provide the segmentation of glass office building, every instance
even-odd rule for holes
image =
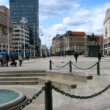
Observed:
[[[40,44],[39,33],[39,7],[38,0],[10,0],[10,19],[12,23],[20,23],[22,17],[26,17],[28,22],[28,25],[30,29],[30,43],[36,46],[36,48],[39,48]]]

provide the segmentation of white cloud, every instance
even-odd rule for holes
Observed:
[[[103,10],[108,10],[106,9],[110,7],[110,3],[107,3],[104,5],[105,9]]]
[[[51,16],[60,16],[66,13],[69,13],[72,9],[80,7],[80,4],[74,2],[78,0],[48,0],[48,2],[45,2],[45,0],[41,0],[39,1],[40,3],[40,17],[41,19],[44,18]]]
[[[73,8],[79,8],[80,6],[80,4],[76,3],[74,3],[73,6]]]
[[[5,5],[9,4],[9,0],[0,0],[0,5]]]
[[[47,29],[45,29],[45,32],[49,33],[49,37],[51,34],[51,40],[56,34],[60,33],[64,33],[68,30],[75,31],[85,31],[87,33],[92,33],[94,32],[96,34],[103,34],[103,23],[105,16],[106,10],[110,5],[110,3],[106,4],[104,6],[100,6],[100,7],[89,10],[90,9],[85,9],[79,8],[79,10],[74,13],[71,14],[71,16],[65,17],[62,21],[61,23],[57,24],[56,24],[52,26]],[[46,42],[49,47],[50,43]]]
[[[75,15],[80,17],[81,16],[85,16],[89,14],[90,13],[89,10],[81,9],[80,11],[76,13],[77,14]]]

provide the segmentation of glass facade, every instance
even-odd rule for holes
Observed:
[[[37,47],[39,47],[40,43],[39,34],[39,7],[38,0],[10,0],[10,19],[12,23],[20,23],[22,17],[26,17],[28,21],[28,25],[30,29],[30,43],[36,46]]]

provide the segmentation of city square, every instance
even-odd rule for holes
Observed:
[[[75,89],[63,89],[66,91],[72,94],[83,96],[87,96],[98,92],[103,89],[107,86],[109,85],[110,78],[109,69],[110,61],[110,57],[102,57],[100,71],[100,75],[97,75],[97,68],[95,67],[88,70],[80,70],[75,67],[73,67],[73,71],[71,74],[78,74],[82,76],[86,76],[91,75],[93,76],[93,79],[82,82],[81,80],[78,80],[78,82],[74,81],[72,83],[77,85],[77,88]],[[72,99],[55,92],[53,89],[53,105],[55,110],[61,110],[59,109],[69,110],[73,110],[73,108],[79,110],[108,110],[110,109],[109,100],[110,100],[109,93],[110,90],[108,90],[104,93],[94,98],[82,100],[76,99]],[[16,71],[19,71],[19,75],[20,73],[21,75],[20,71],[36,71],[36,74],[38,70],[39,72],[40,73],[43,69],[43,73],[45,73],[45,71],[49,72],[49,61],[50,59],[54,62],[59,66],[61,66],[68,62],[70,60],[75,63],[74,57],[72,56],[67,56],[63,57],[51,57],[38,59],[28,60],[24,61],[23,65],[24,66],[20,67],[19,66],[12,69],[12,67],[7,67],[1,68],[1,72],[5,73],[4,74],[9,73],[6,71],[12,71],[12,73],[17,74]],[[39,84],[34,85],[28,84],[30,85],[23,84],[25,85],[19,85],[19,83],[16,87],[16,83],[9,84],[9,86],[8,83],[0,86],[1,89],[7,88],[8,89],[13,89],[18,90],[24,93],[27,97],[31,98],[36,92],[40,90],[40,88],[44,86],[45,85]],[[26,107],[25,110],[36,110],[36,109],[40,110],[44,110],[45,104],[45,100],[44,93],[36,99],[33,103]],[[86,68],[89,67],[98,61],[98,59],[96,58],[81,56],[79,56],[78,60],[77,65],[82,68]],[[50,72],[58,71],[56,72],[60,72],[60,74],[64,74],[66,73],[70,74],[69,72],[69,66],[65,67],[60,69],[53,66],[53,70]],[[60,80],[65,83],[71,84],[69,80],[65,79],[61,79],[57,77],[58,78],[47,78],[47,79],[56,81],[56,83]],[[8,79],[8,80],[4,82],[17,82],[13,79]],[[38,79],[42,76],[36,76]],[[1,77],[1,81],[4,77]],[[18,79],[14,76],[13,78]],[[46,79],[44,75],[43,77]],[[40,79],[43,80],[43,78]],[[80,106],[79,104],[80,102]]]
[[[110,110],[110,0],[99,0],[95,1],[91,0],[53,0],[55,1],[49,0],[48,1],[42,0],[0,0],[0,110]]]

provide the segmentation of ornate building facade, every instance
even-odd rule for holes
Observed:
[[[106,55],[110,54],[110,8],[108,8],[106,14],[104,22],[104,37],[103,50],[103,54],[108,54]]]
[[[86,45],[86,33],[84,32],[77,32],[67,31],[65,34],[61,35],[55,35],[57,36],[53,38],[52,47],[52,54],[55,55],[59,55],[66,54],[70,55],[74,53],[74,52],[85,53],[86,51],[86,47],[85,49]]]

